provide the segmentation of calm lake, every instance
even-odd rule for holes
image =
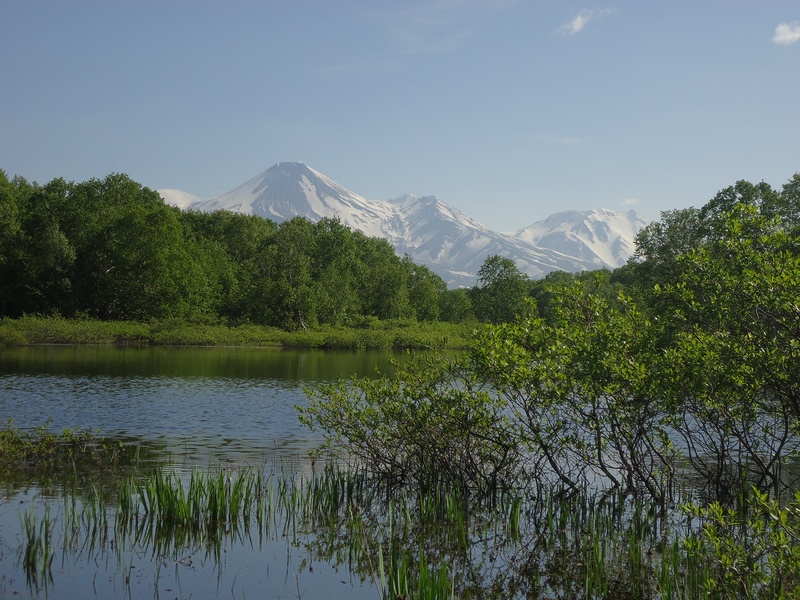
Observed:
[[[322,438],[300,426],[294,406],[307,402],[303,389],[340,379],[391,371],[390,358],[404,359],[404,353],[364,352],[291,351],[271,349],[63,347],[51,346],[0,350],[0,421],[11,419],[20,430],[40,427],[49,421],[55,433],[66,427],[99,430],[100,434],[146,445],[159,461],[184,474],[198,467],[252,467],[288,473],[308,469],[307,451],[319,445]],[[0,506],[0,597],[87,598],[157,597],[170,598],[378,598],[380,593],[373,581],[352,580],[346,567],[314,563],[301,544],[288,539],[229,542],[220,561],[195,557],[178,562],[134,549],[124,559],[110,560],[108,552],[90,556],[56,552],[51,583],[37,589],[27,582],[18,558],[23,544],[21,516],[33,504],[38,510],[49,502],[58,516],[60,491],[32,486],[6,488]]]
[[[569,493],[540,479],[484,497],[441,485],[390,487],[356,469],[310,458],[309,451],[320,446],[323,437],[300,426],[295,406],[308,404],[304,390],[343,379],[393,373],[392,360],[406,361],[406,353],[370,352],[283,351],[274,349],[59,347],[0,349],[0,420],[25,431],[49,425],[51,432],[88,428],[115,442],[112,448],[127,460],[102,462],[71,454],[66,469],[40,470],[20,478],[15,471],[0,470],[0,599],[141,599],[268,598],[327,599],[462,598],[470,600],[618,598],[632,600],[703,597],[708,561],[689,557],[684,541],[701,533],[706,524],[698,517],[687,518],[679,504],[700,495],[702,482],[680,477],[668,502],[659,502],[621,488]]]

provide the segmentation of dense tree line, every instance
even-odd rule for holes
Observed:
[[[26,314],[54,314],[110,320],[192,319],[201,321],[246,322],[295,329],[321,324],[358,326],[372,319],[401,319],[462,321],[473,317],[470,301],[464,291],[448,290],[443,280],[426,267],[397,256],[386,240],[368,237],[329,218],[314,223],[299,217],[279,224],[263,218],[221,211],[213,213],[185,212],[165,204],[158,194],[118,173],[76,184],[58,178],[44,185],[31,184],[19,177],[10,179],[0,169],[0,316],[17,317]]]
[[[589,293],[600,295],[617,310],[622,309],[620,293],[635,294],[652,314],[666,312],[677,295],[666,296],[662,290],[688,280],[678,258],[719,238],[720,220],[737,207],[746,206],[767,222],[779,221],[781,230],[795,236],[800,223],[798,175],[778,191],[763,183],[738,182],[722,191],[703,207],[666,212],[639,235],[637,256],[623,268],[580,273],[555,272],[533,281],[508,258],[489,255],[480,269],[476,285],[469,289],[448,289],[444,281],[425,266],[397,256],[386,240],[368,237],[330,218],[314,223],[299,217],[279,224],[260,217],[220,211],[213,213],[185,211],[166,205],[158,194],[118,173],[76,184],[58,178],[42,186],[0,174],[0,316],[15,317],[30,313],[117,320],[185,319],[203,322],[266,324],[290,330],[318,325],[360,326],[375,320],[471,321],[499,324],[534,316],[554,324],[563,290],[576,283]]]
[[[55,314],[111,320],[183,319],[229,323],[251,322],[292,330],[317,325],[367,325],[371,319],[503,323],[527,313],[527,298],[535,297],[542,312],[548,311],[551,284],[585,276],[556,272],[541,281],[533,281],[508,258],[489,255],[479,272],[477,285],[469,289],[448,289],[444,281],[425,266],[397,256],[386,240],[368,237],[331,218],[314,223],[299,217],[279,224],[260,217],[222,211],[211,213],[183,211],[165,204],[159,195],[120,173],[76,184],[59,178],[41,186],[17,177],[10,179],[0,171],[0,316],[17,317],[26,314]],[[608,271],[590,275],[599,285],[608,285]]]

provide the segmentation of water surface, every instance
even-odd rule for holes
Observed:
[[[321,442],[321,438],[300,425],[295,407],[308,402],[303,389],[354,376],[368,376],[391,371],[390,358],[403,359],[403,353],[303,351],[257,348],[130,348],[71,346],[47,346],[0,350],[0,421],[14,420],[14,425],[22,430],[41,426],[49,421],[53,430],[60,431],[66,427],[99,430],[102,435],[157,441],[193,463],[219,460],[249,462],[276,458],[294,461]]]
[[[354,376],[370,376],[391,371],[390,360],[405,355],[388,352],[339,352],[241,348],[202,348],[47,346],[0,350],[0,420],[23,430],[49,425],[54,433],[66,428],[91,429],[145,448],[152,463],[186,475],[194,468],[251,467],[282,474],[309,470],[308,450],[321,444],[321,437],[300,426],[295,406],[308,403],[303,389]],[[180,548],[166,554],[151,547],[117,547],[109,538],[96,547],[73,547],[64,531],[65,500],[79,494],[78,505],[87,503],[87,489],[3,481],[0,502],[0,597],[29,598],[266,598],[373,598],[379,595],[374,582],[351,577],[348,567],[314,560],[301,539],[283,536],[280,531],[267,538],[225,539],[217,557],[201,546]],[[41,520],[46,506],[54,525],[54,543],[58,546],[50,577],[33,582],[23,572],[20,557],[25,544],[22,516],[32,508]]]

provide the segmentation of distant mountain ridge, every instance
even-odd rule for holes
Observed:
[[[190,203],[189,209],[209,212],[221,209],[260,216],[280,222],[300,215],[314,222],[326,217],[340,219],[342,223],[367,235],[387,239],[399,254],[408,254],[414,261],[425,265],[438,274],[452,287],[475,285],[477,273],[487,256],[498,255],[511,258],[522,271],[535,278],[541,277],[554,270],[573,272],[603,268],[615,268],[624,264],[633,251],[635,236],[648,222],[632,211],[622,213],[606,209],[560,212],[512,234],[495,232],[434,196],[418,197],[408,194],[386,201],[370,201],[349,190],[305,164],[284,161],[273,166],[231,191],[211,199]],[[173,189],[162,194],[166,201],[182,197]]]
[[[517,232],[515,237],[529,243],[569,254],[596,264],[596,268],[615,268],[624,265],[635,250],[635,236],[649,223],[633,211],[619,212],[608,209],[595,209],[590,211],[568,211],[556,213]]]

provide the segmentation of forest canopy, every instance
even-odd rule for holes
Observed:
[[[781,251],[793,256],[800,220],[800,175],[796,174],[781,190],[743,180],[719,192],[706,206],[666,212],[638,235],[636,255],[622,269],[577,273],[554,272],[539,280],[532,280],[507,257],[487,256],[475,286],[469,289],[448,289],[443,279],[425,266],[398,255],[386,240],[368,237],[329,217],[315,223],[300,217],[279,224],[261,217],[222,211],[211,213],[184,211],[166,204],[158,194],[120,173],[75,184],[59,178],[41,185],[0,173],[0,317],[16,318],[26,315],[58,315],[68,318],[134,321],[181,319],[202,323],[268,325],[290,331],[323,325],[357,327],[379,320],[508,323],[533,313],[551,323],[557,316],[556,305],[564,289],[577,282],[612,306],[620,307],[620,293],[633,294],[651,311],[666,314],[675,302],[686,302],[687,286],[692,284],[698,252],[723,252],[718,243],[730,236],[726,216],[749,212],[760,221],[738,219],[746,229],[735,235],[748,237],[751,251],[759,251],[759,235],[779,230],[786,238]],[[720,264],[708,256],[708,269]],[[725,252],[742,252],[743,248],[728,248]]]
[[[448,290],[444,281],[427,267],[398,256],[387,241],[366,236],[330,218],[314,223],[299,217],[279,224],[260,217],[220,211],[214,213],[186,212],[165,204],[160,195],[120,173],[76,184],[58,178],[42,186],[17,177],[10,179],[0,169],[0,311],[0,316],[13,318],[28,314],[53,314],[109,320],[189,319],[198,321],[270,325],[290,330],[318,325],[357,325],[365,319],[460,320],[472,317],[469,301],[462,293]]]

